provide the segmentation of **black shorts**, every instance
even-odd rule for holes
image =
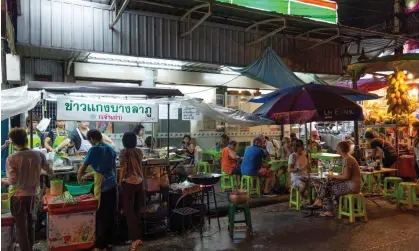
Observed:
[[[233,169],[231,174],[234,175],[241,175],[241,169],[239,168],[235,168]]]

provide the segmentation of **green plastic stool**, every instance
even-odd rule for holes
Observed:
[[[228,223],[229,221],[228,228],[230,236],[233,236],[233,233],[235,229],[235,223],[246,223],[246,227],[249,234],[253,234],[252,222],[251,217],[250,209],[248,204],[237,205],[233,204],[229,204],[228,213]],[[236,221],[235,218],[236,212],[239,210],[243,210],[245,218],[245,220],[240,221]]]
[[[361,193],[359,194],[350,194],[344,195],[339,198],[339,209],[338,218],[342,220],[342,216],[348,216],[350,222],[355,222],[355,218],[358,217],[363,217],[364,221],[368,221],[366,208],[365,197]]]
[[[399,184],[397,196],[397,206],[399,206],[403,204],[406,205],[408,209],[413,209],[414,204],[415,205],[419,205],[419,201],[417,200],[416,191],[419,187],[418,183],[410,182],[401,182]],[[405,194],[405,188],[407,192],[406,196]]]
[[[299,211],[301,207],[301,195],[298,188],[292,186],[290,192],[289,206],[290,208],[294,205],[295,206],[297,211]]]
[[[241,188],[247,190],[249,197],[253,196],[251,195],[257,195],[259,198],[261,193],[260,190],[260,178],[257,176],[251,176],[243,175],[241,179]]]
[[[235,189],[236,187],[235,181],[238,175],[231,175],[224,172],[222,172],[221,181],[221,192],[225,192],[226,189]]]
[[[205,161],[202,161],[198,163],[197,172],[200,173],[208,173],[212,172],[210,171],[211,167],[210,169],[210,165],[209,163]]]
[[[399,177],[385,177],[384,182],[384,186],[383,193],[385,197],[390,197],[397,198],[397,193],[399,185],[403,180]],[[394,189],[393,191],[389,190],[389,184],[394,184]]]

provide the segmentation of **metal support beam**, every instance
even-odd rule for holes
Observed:
[[[109,26],[110,29],[113,29],[114,26],[119,20],[122,15],[122,14],[127,6],[130,0],[125,0],[122,5],[120,9],[119,8],[119,12],[115,7],[116,14],[117,13],[115,18],[114,20]]]
[[[114,10],[116,7],[116,0],[112,0],[110,7],[110,10]]]
[[[211,6],[210,3],[206,3],[194,7],[186,12],[181,18],[180,21],[185,21],[186,18],[188,22],[188,26],[189,30],[181,34],[180,37],[182,38],[190,34],[200,25],[212,14],[211,10]],[[191,27],[190,28],[191,20],[191,13],[195,11],[202,8],[206,8],[207,6],[208,10],[207,12],[196,24]]]
[[[338,28],[335,28],[337,29],[333,29],[337,31],[337,34],[331,37],[321,41],[307,48],[303,49],[304,50],[310,50],[316,47],[331,41],[340,37],[340,33]],[[312,31],[306,32],[307,36],[308,34],[313,32],[315,30],[310,30]],[[320,29],[316,29],[317,31]]]
[[[246,44],[247,46],[251,45],[256,44],[270,37],[287,28],[286,23],[286,19],[284,18],[273,18],[275,19],[270,19],[257,22],[253,24],[246,28],[246,31],[248,31],[254,28],[258,29],[258,27],[260,24],[264,24],[274,22],[283,22],[282,26],[261,37],[253,41]]]
[[[285,22],[285,18],[272,18],[274,19],[269,19],[257,22],[247,27],[245,31],[249,31],[253,28],[257,28],[258,25],[263,24],[275,22]]]
[[[314,29],[300,34],[294,37],[294,38],[298,38],[306,36],[310,34],[310,33],[314,33],[324,31],[337,31],[337,33],[339,33],[339,29],[337,28],[317,28],[319,29]]]
[[[72,64],[74,60],[74,58],[71,58],[67,63],[66,76],[70,75],[71,67]]]

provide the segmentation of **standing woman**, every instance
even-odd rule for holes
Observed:
[[[84,164],[79,168],[77,177],[80,184],[82,181],[82,177],[86,174],[86,170],[89,165],[92,167],[94,175],[94,195],[99,204],[96,214],[96,239],[94,247],[96,251],[104,250],[111,245],[112,237],[115,226],[115,218],[117,199],[116,167],[116,153],[112,147],[104,142],[101,132],[95,129],[87,131],[87,139],[92,146],[89,150],[84,160]]]
[[[145,172],[142,164],[143,154],[140,149],[136,148],[137,140],[136,133],[128,132],[123,135],[122,141],[124,148],[120,153],[119,157],[121,166],[119,179],[118,183],[122,186],[122,192],[123,208],[128,228],[130,241],[132,241],[130,251],[136,251],[142,243],[141,239],[140,216],[141,218],[140,210],[144,203],[144,183]]]
[[[40,190],[40,175],[42,171],[46,172],[49,176],[53,174],[52,168],[48,165],[45,156],[41,152],[33,150],[27,148],[28,140],[26,130],[19,128],[14,128],[9,133],[9,137],[13,145],[15,152],[6,159],[6,166],[7,178],[2,179],[2,185],[9,185],[9,189],[10,209],[16,223],[18,242],[21,251],[32,251],[34,243],[33,220],[33,216],[36,198]]]

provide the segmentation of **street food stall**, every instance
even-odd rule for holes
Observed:
[[[365,114],[365,119],[362,128],[362,135],[367,130],[373,130],[380,137],[394,145],[398,156],[397,166],[398,172],[398,176],[405,178],[415,178],[414,159],[412,152],[412,145],[413,131],[411,127],[413,123],[419,119],[418,92],[419,54],[404,54],[400,55],[389,56],[365,61],[354,64],[348,66],[348,72],[350,72],[355,76],[366,73],[374,74],[377,72],[389,71],[392,73],[387,76],[387,86],[375,92],[383,98],[373,101],[368,101],[363,103]],[[361,149],[366,149],[367,145],[365,141],[360,144]]]
[[[72,121],[131,122],[154,123],[158,121],[158,104],[154,101],[144,99],[152,97],[166,97],[183,96],[178,90],[157,88],[125,87],[118,87],[102,85],[89,85],[71,84],[63,85],[56,83],[30,82],[28,89],[33,90],[43,90],[45,98],[55,98],[57,102],[57,120]],[[95,239],[95,215],[98,202],[90,194],[92,185],[83,191],[85,185],[74,182],[77,171],[83,161],[84,156],[76,151],[73,156],[66,153],[55,154],[54,168],[56,177],[68,176],[65,182],[66,191],[61,194],[54,192],[53,181],[51,181],[51,188],[44,197],[44,210],[48,213],[47,228],[47,237],[49,250],[71,250],[91,247]],[[170,139],[168,136],[166,154],[153,156],[146,154],[147,158],[143,159],[143,164],[147,167],[146,178],[146,191],[153,193],[163,193],[164,187],[168,187],[169,162],[167,158],[170,150]],[[156,224],[164,225],[162,228],[166,228],[164,224],[167,212],[158,219],[153,218],[154,228]],[[145,212],[145,218],[154,212],[153,205],[147,204]],[[159,196],[157,209],[164,205],[165,196]],[[144,222],[147,233],[149,220]],[[112,94],[114,98],[106,98],[102,96]],[[170,102],[165,102],[164,105],[170,106]],[[171,160],[172,164],[180,161]],[[116,166],[119,170],[119,162],[117,161]],[[116,147],[117,152],[120,147]]]

